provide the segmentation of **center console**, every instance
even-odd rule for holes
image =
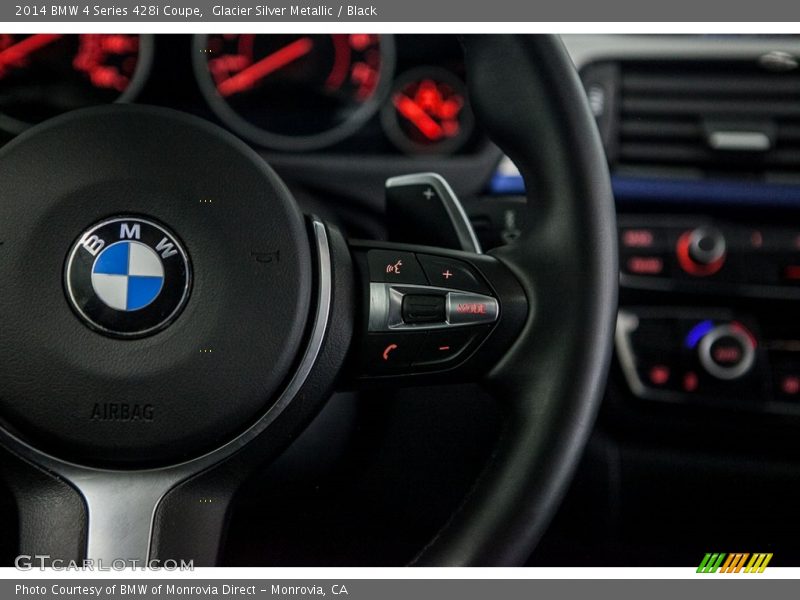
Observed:
[[[616,338],[616,351],[626,383],[635,397],[647,401],[707,404],[731,409],[800,414],[800,331],[791,300],[800,298],[800,229],[777,223],[766,224],[690,215],[627,215],[619,216],[619,234],[621,299]]]

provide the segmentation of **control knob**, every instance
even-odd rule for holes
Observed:
[[[699,342],[698,349],[700,363],[709,374],[721,380],[734,380],[744,376],[751,370],[755,362],[756,354],[756,340],[750,332],[739,324],[734,322],[719,325],[707,332]]]
[[[693,276],[707,276],[718,272],[724,264],[727,250],[725,237],[719,229],[709,226],[702,226],[683,233],[678,240],[676,247],[678,262],[683,270]]]

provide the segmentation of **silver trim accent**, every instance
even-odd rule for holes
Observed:
[[[83,497],[87,508],[88,525],[86,557],[95,560],[101,559],[109,565],[114,559],[149,560],[154,514],[162,498],[177,484],[232,455],[264,431],[290,403],[302,387],[316,362],[328,327],[332,298],[332,263],[327,233],[322,222],[314,219],[312,226],[318,257],[317,271],[319,280],[317,304],[310,337],[300,364],[286,387],[275,402],[259,420],[241,434],[218,448],[198,457],[179,464],[148,470],[129,471],[95,468],[69,462],[40,451],[8,431],[0,427],[0,442],[25,459],[54,473],[73,485]]]
[[[632,347],[630,335],[639,328],[639,317],[633,313],[623,310],[619,310],[617,318],[617,322],[615,334],[615,340],[617,353],[624,376],[632,392],[637,396],[641,397],[646,395],[647,389],[641,381],[636,370],[636,359]]]
[[[417,331],[438,330],[497,322],[499,315],[499,303],[496,298],[486,295],[447,288],[419,285],[370,282],[370,305],[368,325],[368,332],[407,331]],[[419,293],[445,296],[445,322],[440,323],[422,324],[405,324],[402,317],[402,303],[404,295]],[[486,314],[470,320],[464,320],[454,312],[454,306],[459,302],[484,303],[488,305]]]
[[[469,219],[459,199],[447,181],[440,175],[436,173],[416,173],[407,175],[388,178],[385,185],[386,189],[399,187],[419,185],[428,185],[435,189],[437,196],[441,201],[454,227],[461,246],[460,250],[481,254],[482,252],[480,244]]]
[[[568,34],[560,36],[576,67],[580,69],[588,64],[602,60],[641,59],[700,59],[713,58],[758,60],[764,54],[776,51],[781,51],[793,55],[800,55],[800,41],[796,38],[784,35],[768,36],[743,35],[733,36],[671,35],[598,34]]]
[[[708,136],[708,143],[711,148],[721,151],[730,151],[739,152],[743,151],[752,152],[766,152],[772,148],[772,141],[769,136],[765,133],[757,131],[713,131]]]
[[[706,334],[702,339],[698,347],[699,360],[708,373],[720,379],[728,381],[736,379],[747,373],[752,367],[755,361],[755,350],[748,336],[741,331],[729,325],[719,325]],[[738,364],[731,367],[722,367],[714,361],[711,354],[711,347],[719,339],[726,336],[736,339],[741,343],[743,350],[742,360]]]
[[[390,302],[389,297],[390,285],[379,283],[370,283],[370,303],[368,325],[368,331],[383,331],[388,327]]]

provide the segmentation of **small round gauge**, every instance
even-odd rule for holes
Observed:
[[[461,80],[449,71],[432,67],[425,67],[406,72],[395,81],[389,100],[382,109],[382,122],[387,135],[400,150],[412,154],[424,153],[437,154],[447,154],[457,151],[470,137],[473,130],[474,120],[467,102],[466,88]]]
[[[294,35],[272,34],[214,35],[195,37],[195,71],[202,90],[214,112],[230,128],[248,140],[270,148],[293,151],[314,150],[340,141],[353,133],[376,113],[389,88],[395,61],[393,37],[365,34]]]
[[[71,110],[93,105],[131,100],[138,93],[148,73],[152,58],[152,40],[150,36],[122,34],[83,34],[79,35],[41,34],[32,35],[0,34],[0,128],[12,134],[19,133],[31,125]]]

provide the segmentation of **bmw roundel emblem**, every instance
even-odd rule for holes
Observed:
[[[68,298],[78,315],[91,327],[105,334],[122,337],[138,337],[155,333],[169,324],[178,316],[189,295],[191,280],[191,270],[188,257],[178,238],[162,225],[142,217],[121,217],[103,221],[91,227],[80,236],[69,252],[65,268],[65,281]]]

